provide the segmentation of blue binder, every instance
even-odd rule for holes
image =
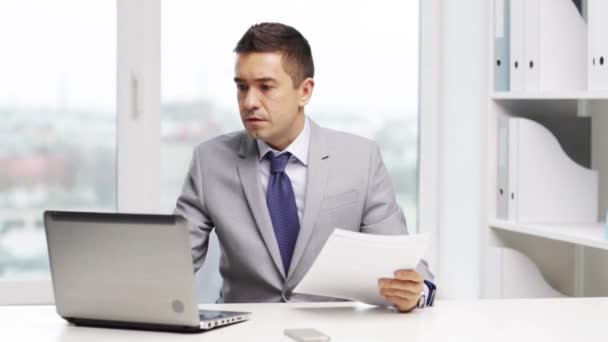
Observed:
[[[510,9],[510,0],[495,0],[494,15],[495,13],[494,48],[494,71],[494,77],[495,91],[509,91],[510,87],[509,73],[510,53],[509,55],[510,37],[510,21],[509,17]]]

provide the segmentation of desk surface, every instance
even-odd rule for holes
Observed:
[[[252,319],[246,322],[200,334],[184,334],[134,331],[72,326],[55,314],[54,306],[12,306],[0,307],[0,341],[65,341],[74,342],[115,341],[144,342],[168,341],[292,341],[282,334],[285,328],[315,328],[331,336],[332,341],[532,341],[586,341],[607,341],[608,329],[604,328],[608,317],[608,298],[568,298],[563,299],[484,300],[478,301],[438,301],[435,307],[404,314],[399,314],[390,310],[354,303],[247,304],[201,305],[201,308],[249,311],[253,313]]]

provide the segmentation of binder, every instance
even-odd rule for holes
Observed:
[[[525,0],[524,11],[524,53],[526,62],[524,90],[529,91],[585,90],[587,85],[586,57],[587,51],[587,26],[576,5],[570,0]]]
[[[498,267],[500,274],[500,290],[501,298],[561,298],[566,296],[552,287],[546,280],[539,268],[530,258],[523,253],[514,249],[503,247],[493,247],[493,257],[498,258]]]
[[[524,0],[510,0],[509,27],[509,35],[510,39],[509,44],[510,61],[509,68],[510,91],[520,91],[524,90],[524,70],[523,65],[524,57]]]
[[[541,44],[540,39],[540,2],[543,0],[525,0],[524,13],[524,53],[525,57],[524,66],[524,87],[525,91],[539,91],[540,87],[540,67],[542,67],[539,62],[540,53],[539,49]]]
[[[498,120],[497,169],[497,187],[496,191],[497,199],[497,218],[505,220],[509,219],[509,170],[508,166],[509,156],[508,154],[509,150],[509,118],[505,116],[500,116]]]
[[[588,22],[588,56],[587,60],[588,80],[588,89],[596,91],[608,90],[608,41],[606,37],[608,34],[608,1],[604,0],[588,0],[587,4]]]
[[[518,152],[519,140],[519,126],[518,124],[520,119],[510,118],[508,124],[508,164],[507,168],[508,182],[508,217],[510,221],[519,221],[518,207],[520,194],[518,184],[519,179],[518,174],[519,169],[518,164],[519,160],[517,152]]]
[[[538,123],[528,119],[520,118],[510,118],[508,126],[509,131],[508,154],[508,177],[509,195],[508,214],[509,220],[524,223],[593,223],[597,222],[598,204],[598,172],[579,165],[568,157],[553,134],[547,129]]]
[[[495,0],[494,12],[495,16],[494,41],[494,67],[495,71],[494,75],[495,91],[509,91],[509,41],[509,0]]]

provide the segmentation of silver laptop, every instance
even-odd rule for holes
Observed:
[[[190,332],[198,332],[247,320],[251,313],[237,312],[198,310],[188,231],[184,221],[176,215],[157,215],[45,211],[44,220],[57,313],[69,322],[80,325],[136,329]]]

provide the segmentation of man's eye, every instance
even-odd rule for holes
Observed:
[[[243,91],[247,90],[247,86],[246,85],[238,84],[237,83],[237,88],[239,91]]]
[[[273,88],[272,86],[268,85],[262,85],[261,88],[262,90],[267,91]]]

